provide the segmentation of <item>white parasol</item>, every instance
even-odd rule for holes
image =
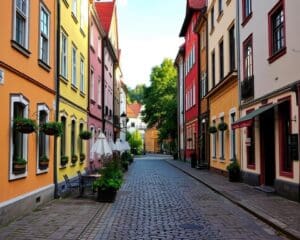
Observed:
[[[108,143],[108,142],[104,134],[102,133],[100,133],[96,141],[93,145],[91,149],[91,153],[95,153],[100,156],[112,155],[112,150]]]
[[[129,145],[128,141],[126,141],[122,144],[124,144],[124,150],[127,151],[131,149],[130,145]]]
[[[121,140],[119,138],[117,139],[115,144],[116,148],[115,150],[120,152],[124,151],[124,146]]]
[[[116,145],[112,139],[111,137],[108,141],[108,143],[112,151],[116,151]]]

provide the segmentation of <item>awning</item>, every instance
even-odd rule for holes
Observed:
[[[253,119],[263,113],[275,107],[278,104],[271,104],[257,109],[244,116],[238,120],[236,122],[232,123],[232,129],[234,129],[246,127],[251,126],[253,122]]]

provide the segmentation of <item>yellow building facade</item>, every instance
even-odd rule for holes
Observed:
[[[59,105],[59,115],[58,120],[63,123],[64,130],[64,134],[58,141],[57,153],[58,183],[64,180],[63,175],[67,174],[69,178],[77,177],[77,171],[83,171],[86,165],[84,158],[88,154],[86,150],[86,143],[80,139],[79,135],[80,131],[87,129],[88,86],[89,73],[88,68],[88,15],[89,7],[88,0],[65,0],[60,2],[60,56],[59,63],[60,77],[59,82],[60,86]]]

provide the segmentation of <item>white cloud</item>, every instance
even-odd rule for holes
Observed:
[[[128,0],[118,0],[118,2],[120,5],[120,6],[124,7],[128,5]]]

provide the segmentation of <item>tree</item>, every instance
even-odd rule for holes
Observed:
[[[143,145],[142,147],[143,142],[142,141],[142,137],[140,133],[140,132],[136,131],[138,130],[135,131],[129,135],[128,134],[129,138],[129,141],[128,139],[131,148],[134,154],[140,154],[142,150]]]
[[[129,103],[137,102],[143,104],[144,95],[145,89],[146,88],[145,84],[138,84],[134,89],[128,88],[127,101]]]
[[[152,70],[150,77],[150,86],[145,89],[144,101],[145,109],[142,113],[143,119],[148,125],[148,127],[156,126],[159,132],[159,139],[161,143],[165,139],[171,138],[174,142],[177,137],[177,72],[175,68],[171,59],[164,59],[160,66],[155,66]]]

